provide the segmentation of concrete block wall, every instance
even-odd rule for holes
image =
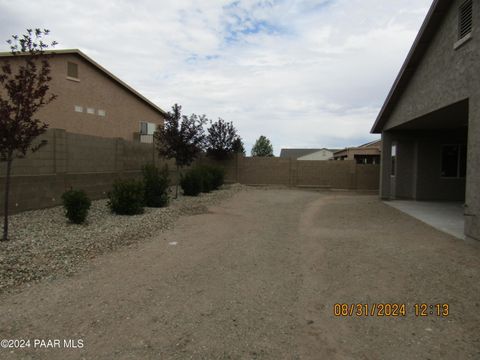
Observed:
[[[379,165],[366,164],[360,165],[362,164],[356,164],[355,168],[356,180],[356,190],[378,190],[380,185],[380,169]]]
[[[289,159],[277,158],[257,158],[237,156],[235,159],[220,163],[227,171],[226,181],[231,182],[236,182],[248,185],[280,185],[294,187],[316,187],[340,189],[363,190],[378,190],[380,178],[380,165],[370,165],[356,164],[354,160],[340,161],[301,161]]]
[[[165,162],[155,157],[153,144],[145,144],[132,142],[119,138],[104,138],[86,135],[70,133],[60,129],[50,129],[36,141],[46,140],[47,144],[35,153],[31,153],[21,159],[15,159],[13,163],[10,198],[10,211],[13,213],[21,211],[60,205],[63,192],[71,188],[85,190],[92,199],[97,199],[106,197],[111,188],[113,181],[118,178],[141,178],[141,167],[147,163],[155,162],[161,167]],[[0,203],[4,202],[4,194],[6,163],[0,163]],[[171,170],[175,171],[175,167],[170,161]],[[172,174],[175,179],[177,174]]]
[[[176,183],[179,177],[174,160],[166,160],[158,156],[153,144],[147,144],[132,142],[119,138],[104,138],[86,135],[69,133],[60,129],[50,129],[37,141],[46,140],[47,144],[38,151],[21,159],[16,159],[13,164],[10,198],[10,211],[14,213],[26,210],[50,207],[61,204],[61,195],[68,189],[83,189],[93,199],[105,198],[115,179],[122,178],[141,178],[141,169],[143,165],[154,162],[159,168],[168,165],[172,182]],[[220,162],[205,158],[198,159],[194,164],[213,164],[223,166],[226,171],[226,182],[231,183],[237,182],[249,185],[272,185],[326,187],[345,189],[378,189],[379,173],[379,165],[358,165],[353,161],[301,161],[277,158],[255,158],[236,156],[229,160]],[[0,204],[4,199],[5,171],[6,163],[0,163]]]
[[[276,158],[242,157],[238,163],[238,182],[244,184],[256,185],[257,184],[261,185],[265,184],[276,185],[285,185],[290,186],[291,182],[290,159]]]
[[[317,186],[344,189],[356,189],[356,163],[353,161],[292,161],[292,168],[294,172],[296,168],[295,181],[293,185],[302,186]]]

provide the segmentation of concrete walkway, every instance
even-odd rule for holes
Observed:
[[[449,234],[455,237],[463,240],[465,239],[464,230],[464,210],[462,202],[434,202],[418,201],[397,200],[393,201],[386,201],[385,204],[389,205],[439,230]]]

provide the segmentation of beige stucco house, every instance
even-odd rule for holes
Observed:
[[[480,0],[435,0],[372,128],[372,133],[382,133],[381,187],[380,196],[384,199],[397,199],[439,201],[456,201],[464,203],[465,236],[480,241],[480,42]]]
[[[350,147],[337,151],[333,155],[333,160],[355,160],[359,164],[380,164],[381,152],[381,148],[382,144],[381,140],[377,140],[355,147]]]
[[[52,80],[50,84],[51,93],[56,94],[58,98],[40,111],[38,115],[39,119],[48,124],[50,128],[64,129],[68,132],[112,138],[121,138],[132,141],[152,142],[152,135],[158,125],[162,125],[166,114],[163,110],[79,50],[57,50],[51,51],[50,63]],[[20,61],[9,53],[0,53],[0,61],[6,59],[14,65],[15,61]]]
[[[282,149],[280,155],[281,158],[289,158],[302,161],[324,161],[333,159],[333,155],[336,149],[329,149],[323,148],[321,149]]]

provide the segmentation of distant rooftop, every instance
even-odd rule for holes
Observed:
[[[297,159],[301,157],[305,156],[324,150],[332,152],[332,153],[337,151],[340,149],[333,149],[322,148],[318,149],[281,149],[280,157],[283,158],[288,158]]]

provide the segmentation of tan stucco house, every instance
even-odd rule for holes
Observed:
[[[79,50],[56,50],[49,52],[52,56],[49,58],[52,80],[50,84],[51,93],[56,94],[59,98],[38,112],[39,119],[48,124],[50,128],[64,129],[68,132],[112,138],[121,138],[132,141],[152,142],[152,135],[158,125],[162,125],[166,114],[163,110]],[[9,53],[0,53],[0,61],[7,58],[13,65],[17,60]]]
[[[350,147],[337,151],[333,155],[333,160],[355,160],[359,164],[380,164],[381,152],[381,148],[382,144],[381,140],[377,140],[355,147]]]
[[[324,148],[320,149],[281,149],[280,158],[288,158],[296,160],[305,161],[324,161],[333,159],[333,153],[338,149],[331,149]]]
[[[459,201],[464,203],[465,234],[467,238],[480,240],[480,0],[435,0],[432,5],[415,41],[372,128],[372,133],[382,133],[381,187],[380,196],[385,199],[398,199],[448,201]]]

